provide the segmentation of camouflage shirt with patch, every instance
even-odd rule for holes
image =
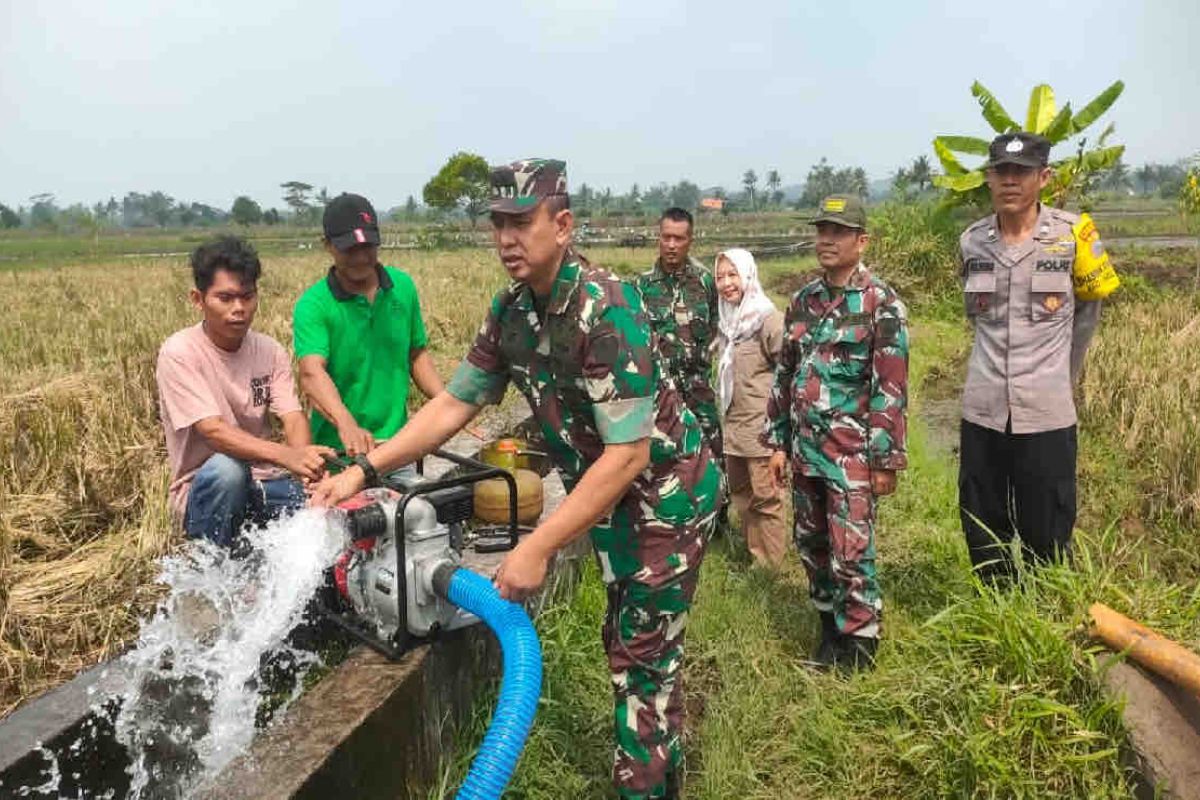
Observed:
[[[869,486],[871,469],[898,470],[906,467],[907,341],[907,308],[890,287],[860,263],[841,290],[830,286],[820,276],[794,294],[785,316],[785,337],[769,399],[763,444],[789,453],[794,471],[833,482],[848,489]]]
[[[471,349],[447,388],[459,400],[479,406],[500,401],[510,380],[526,398],[544,436],[548,451],[570,491],[608,444],[627,443],[650,437],[651,460],[610,514],[591,531],[606,582],[629,577],[652,584],[698,564],[706,542],[695,522],[716,510],[721,477],[712,466],[698,423],[669,382],[661,380],[648,321],[637,289],[603,269],[595,268],[573,251],[568,251],[548,297],[541,305],[528,284],[515,283],[497,295]]]
[[[718,302],[715,281],[710,272],[695,259],[689,258],[678,273],[669,273],[663,270],[660,263],[637,277],[636,282],[654,329],[659,338],[658,348],[666,362],[670,374],[684,394],[695,384],[710,386],[712,345],[718,329]]]

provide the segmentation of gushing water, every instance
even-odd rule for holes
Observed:
[[[291,701],[301,685],[300,676],[318,660],[314,654],[289,646],[287,636],[304,618],[306,607],[323,580],[322,573],[342,548],[342,535],[324,512],[306,510],[247,534],[248,554],[235,556],[209,543],[197,543],[183,554],[165,559],[160,580],[169,586],[169,594],[142,628],[136,647],[118,665],[126,673],[124,699],[116,720],[116,734],[131,755],[131,797],[180,797],[222,769],[251,743],[260,699],[260,669],[264,656],[287,658],[299,671]]]

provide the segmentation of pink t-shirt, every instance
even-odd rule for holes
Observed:
[[[202,419],[219,416],[228,423],[257,437],[266,438],[269,432],[267,410],[279,416],[301,409],[295,389],[290,360],[284,348],[269,336],[250,330],[237,351],[229,352],[217,347],[205,333],[201,323],[177,332],[166,340],[159,351],[156,372],[162,420],[171,472],[170,503],[172,511],[182,520],[193,475],[215,451],[193,426]],[[261,479],[287,474],[272,463],[252,464],[254,478]]]

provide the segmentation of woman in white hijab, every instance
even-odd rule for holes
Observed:
[[[750,251],[734,248],[717,254],[715,276],[719,300],[719,326],[718,397],[722,413],[726,468],[732,500],[738,512],[749,551],[756,564],[776,569],[786,556],[786,530],[781,489],[775,483],[767,465],[771,452],[758,441],[766,421],[766,405],[783,339],[783,316],[764,292],[758,279],[756,263]]]

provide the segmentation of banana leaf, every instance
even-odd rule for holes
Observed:
[[[1053,144],[1057,143],[1068,137],[1071,133],[1071,122],[1072,116],[1070,103],[1068,101],[1059,111],[1052,121],[1047,126],[1041,134]]]
[[[940,188],[948,189],[955,192],[967,192],[982,186],[984,182],[984,175],[982,170],[975,170],[967,173],[954,175],[942,175],[934,176],[933,183]]]
[[[988,156],[989,150],[989,142],[981,138],[969,136],[943,135],[936,138],[951,151],[976,155]]]
[[[961,175],[967,172],[966,168],[960,163],[943,140],[942,137],[938,137],[933,140],[933,144],[935,151],[944,171],[948,175]]]
[[[1124,85],[1123,81],[1118,80],[1102,92],[1073,117],[1071,125],[1072,133],[1077,133],[1085,129],[1093,123],[1112,106],[1123,91]]]
[[[978,101],[985,119],[997,133],[1004,133],[1019,129],[1019,125],[1015,122],[995,97],[979,81],[975,81],[971,88],[971,93]]]
[[[1125,145],[1118,145],[1084,152],[1082,159],[1083,167],[1087,172],[1094,172],[1106,170],[1112,167],[1122,155],[1125,149]]]
[[[1115,130],[1115,123],[1109,123],[1101,134],[1097,141],[1097,147],[1103,147],[1108,138]]]
[[[1025,131],[1041,135],[1056,118],[1056,106],[1054,92],[1048,84],[1041,84],[1034,87],[1030,96]]]

